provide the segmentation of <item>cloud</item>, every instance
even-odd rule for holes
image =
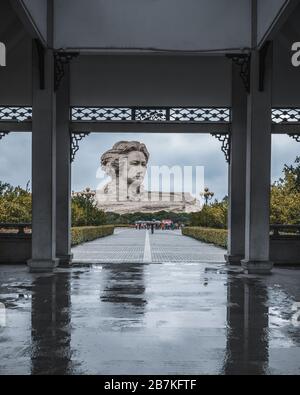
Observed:
[[[290,137],[286,135],[273,135],[272,138],[272,182],[273,182],[282,176],[282,171],[285,164],[290,165],[294,163],[296,157],[300,156],[299,147],[300,149],[300,144],[298,143]]]
[[[12,185],[25,187],[28,181],[31,180],[31,133],[19,133],[11,133],[0,140],[0,180],[11,183]]]

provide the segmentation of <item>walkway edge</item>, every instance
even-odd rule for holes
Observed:
[[[145,237],[144,255],[143,259],[143,263],[152,263],[152,257],[150,241],[149,235],[149,231],[147,229]]]

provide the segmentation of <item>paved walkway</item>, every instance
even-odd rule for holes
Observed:
[[[224,250],[220,248],[200,242],[196,240],[182,235],[180,231],[157,230],[151,235],[151,231],[131,229],[116,228],[114,235],[81,245],[73,249],[75,263],[156,263],[179,262],[224,262]]]

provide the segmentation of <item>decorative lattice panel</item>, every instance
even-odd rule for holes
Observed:
[[[7,107],[9,106],[1,107],[0,105],[0,121],[15,121],[19,122],[30,121],[32,120],[32,108],[30,107]]]
[[[84,107],[73,107],[71,111],[73,121],[128,121],[132,120],[132,110],[129,108],[114,108]]]
[[[222,143],[221,149],[224,154],[226,162],[229,163],[230,163],[230,156],[231,142],[231,138],[230,134],[212,134],[214,133],[210,134],[217,139]]]
[[[90,134],[89,132],[82,132],[80,133],[72,133],[71,138],[71,162],[74,162],[76,155],[76,154],[79,150],[79,144],[81,140],[82,140]]]
[[[169,114],[167,109],[160,108],[154,109],[147,109],[139,108],[137,109],[133,109],[132,114],[133,112],[133,120],[149,122],[156,121],[160,122],[164,122],[169,121]]]
[[[300,141],[300,135],[298,134],[289,134],[289,136],[295,140],[295,141],[299,143]]]
[[[85,121],[89,122],[104,121],[128,121],[151,122],[182,122],[217,123],[229,123],[231,120],[231,110],[228,108],[171,108],[168,107],[164,108],[116,108],[91,107],[73,107],[71,113],[72,121]]]
[[[170,121],[191,122],[211,122],[215,123],[224,122],[230,122],[231,118],[230,109],[228,108],[171,108],[170,111]]]
[[[150,108],[138,108],[120,107],[116,108],[108,107],[73,107],[71,110],[71,117],[72,121],[85,121],[89,122],[106,121],[136,121],[179,122],[220,123],[231,123],[231,108],[186,108],[182,107]],[[0,106],[0,121],[12,121],[23,122],[32,120],[32,107],[10,106]],[[272,111],[272,122],[278,124],[300,123],[300,108],[274,108]]]
[[[9,134],[9,132],[7,131],[0,131],[0,140],[3,140],[1,139]]]
[[[272,110],[272,122],[277,124],[286,123],[300,123],[300,108],[277,108]]]

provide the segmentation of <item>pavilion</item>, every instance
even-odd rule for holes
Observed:
[[[241,264],[248,273],[270,273],[273,265],[270,258],[270,202],[271,142],[272,133],[287,134],[300,142],[300,69],[292,64],[293,44],[300,41],[300,2],[296,0],[126,0],[2,0],[0,4],[0,40],[6,48],[6,66],[0,68],[0,138],[5,145],[5,136],[10,132],[32,132],[32,191],[33,195],[32,246],[32,258],[28,264],[31,270],[52,270],[59,265],[70,265],[72,261],[70,235],[71,164],[79,147],[80,140],[90,133],[129,132],[211,133],[221,141],[225,158],[229,164],[229,245],[227,259],[230,264]]]

